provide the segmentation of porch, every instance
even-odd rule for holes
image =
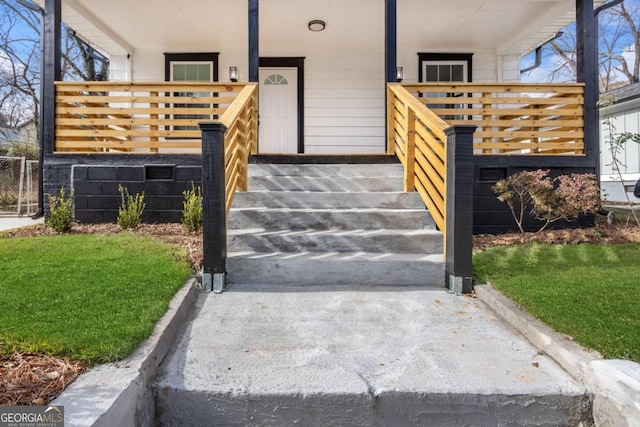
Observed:
[[[56,82],[56,105],[54,153],[124,153],[139,154],[150,153],[199,154],[201,150],[201,136],[198,123],[218,120],[228,128],[231,142],[248,138],[251,154],[260,154],[257,135],[258,95],[257,85],[250,83],[108,82]],[[414,130],[423,142],[431,141],[426,131],[442,141],[444,128],[459,125],[474,125],[474,155],[544,155],[581,156],[585,154],[584,139],[584,84],[461,83],[399,84],[389,83],[387,87],[386,155],[398,155],[403,162],[407,154],[408,137]]]
[[[508,157],[501,164],[515,166],[518,161],[524,161],[523,167],[549,167],[566,162],[567,166],[577,166],[588,161],[585,154],[584,84],[578,84],[465,83],[415,84],[388,83],[387,87],[386,144],[384,151],[387,156],[396,156],[405,168],[405,192],[418,191],[431,211],[440,229],[445,231],[446,147],[445,130],[453,126],[470,126],[473,130],[473,155],[478,158],[497,159]],[[224,128],[224,146],[227,169],[227,211],[236,189],[246,190],[248,155],[260,155],[258,136],[258,87],[255,83],[99,82],[57,82],[54,155],[91,154],[105,156],[117,154],[139,155],[200,155],[202,142],[198,124],[202,122],[219,122]],[[479,181],[490,184],[509,175],[506,167],[496,169],[484,168]]]

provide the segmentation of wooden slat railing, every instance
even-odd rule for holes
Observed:
[[[247,86],[243,83],[212,83],[166,82],[151,83],[137,82],[56,82],[56,131],[55,152],[129,152],[138,153],[159,152],[178,152],[184,149],[201,150],[201,134],[198,126],[199,122],[215,120],[222,117]]]
[[[404,191],[410,192],[417,191],[443,236],[443,249],[445,261],[445,285],[453,292],[471,292],[473,269],[472,265],[473,155],[473,133],[477,127],[473,125],[458,125],[452,126],[428,108],[400,84],[389,83],[388,87],[387,100],[388,139],[387,144],[389,154],[396,154],[404,167]]]
[[[415,95],[418,101],[452,125],[464,124],[478,126],[474,136],[474,149],[476,155],[584,155],[584,122],[583,118],[584,92],[584,84],[522,84],[478,83],[432,83],[427,84],[403,84],[404,89]]]
[[[227,129],[224,137],[226,194],[226,213],[230,210],[236,190],[247,191],[248,185],[248,157],[254,147],[257,147],[258,125],[258,87],[256,83],[249,83],[242,90],[223,114],[219,120]]]
[[[388,145],[400,160],[404,167],[404,191],[412,192],[416,190],[429,210],[437,226],[444,235],[446,241],[446,138],[444,131],[450,125],[427,108],[414,96],[399,84],[388,84]]]

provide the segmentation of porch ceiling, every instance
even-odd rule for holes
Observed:
[[[247,0],[63,0],[63,20],[87,40],[108,54],[132,53],[137,50],[156,51],[192,51],[245,50],[247,46]],[[466,51],[491,50],[503,54],[521,54],[531,50],[569,22],[575,20],[575,0],[398,0],[398,40],[411,42],[430,50]],[[262,0],[260,4],[260,46],[266,50],[303,50],[308,48],[351,49],[361,46],[367,48],[373,42],[377,43],[384,38],[384,0]],[[305,29],[309,19],[324,19],[328,27],[319,37]],[[331,29],[347,26],[349,37],[345,40],[344,31],[334,33]],[[595,0],[597,6],[605,0]]]

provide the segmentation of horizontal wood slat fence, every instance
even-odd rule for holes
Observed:
[[[257,152],[258,130],[258,85],[254,82],[245,86],[219,120],[227,128],[224,137],[226,214],[228,214],[231,207],[236,190],[241,191],[248,191],[248,157],[251,152]]]
[[[127,152],[138,153],[161,152],[201,151],[201,134],[197,123],[222,119],[242,94],[247,85],[243,83],[139,82],[56,82],[56,137],[54,151],[59,152]],[[240,107],[235,107],[238,113]]]
[[[526,84],[474,83],[432,83],[428,84],[402,84],[403,88],[414,95],[418,101],[443,119],[450,126],[461,124],[478,126],[474,136],[474,155],[584,155],[584,122],[583,118],[584,84]]]
[[[569,156],[584,155],[583,85],[579,84],[498,84],[476,83],[403,84],[389,83],[387,87],[387,154],[396,154],[404,167],[404,191],[417,191],[444,237],[445,246],[456,240],[456,236],[448,236],[448,219],[455,218],[456,212],[447,213],[447,181],[448,165],[447,150],[449,141],[455,141],[456,129],[464,127],[473,129],[473,155],[562,155]],[[457,169],[457,165],[450,165],[448,169]],[[468,138],[470,151],[472,141]]]
[[[401,85],[389,84],[387,100],[388,104],[388,149],[391,154],[395,153],[404,167],[404,191],[412,192],[416,190],[420,195],[441,232],[446,236],[445,220],[446,216],[446,138],[444,130],[450,126],[442,119],[419,102],[417,98],[407,91]]]

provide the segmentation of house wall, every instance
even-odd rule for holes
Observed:
[[[112,81],[125,82],[131,80],[131,62],[127,55],[112,55],[109,59],[109,80]]]
[[[621,164],[620,170],[624,187],[621,183],[618,174],[614,171],[612,163],[613,158],[611,152],[609,129],[604,122],[609,114],[616,134],[625,132],[640,133],[640,99],[635,99],[627,102],[623,102],[601,110],[600,114],[601,118],[600,136],[601,140],[601,186],[606,200],[618,202],[626,202],[628,196],[630,201],[640,204],[640,200],[633,195],[633,186],[640,177],[640,144],[629,141],[621,149],[617,157]]]
[[[348,2],[316,2],[310,4],[289,0],[274,0],[260,4],[260,57],[305,57],[304,130],[305,152],[311,154],[385,153],[385,27],[384,2],[380,0],[352,0]],[[397,64],[404,67],[405,82],[417,82],[419,69],[418,52],[473,53],[473,81],[519,81],[519,59],[516,55],[498,56],[494,50],[484,49],[468,50],[431,45],[418,37],[399,31]],[[247,81],[248,57],[246,49],[247,28],[244,23],[235,27],[233,35],[225,34],[225,40],[240,40],[230,47],[227,42],[211,40],[210,45],[187,46],[175,52],[211,51],[219,53],[219,81],[228,81],[228,67],[238,67],[240,81]],[[132,56],[130,77],[135,81],[164,81],[164,51],[137,49]],[[327,21],[326,30],[315,34],[307,29],[306,22],[315,17],[321,17]],[[397,17],[402,26],[402,14],[411,11],[406,7]],[[282,10],[287,10],[287,19],[282,18]],[[118,70],[114,78],[126,74]]]

